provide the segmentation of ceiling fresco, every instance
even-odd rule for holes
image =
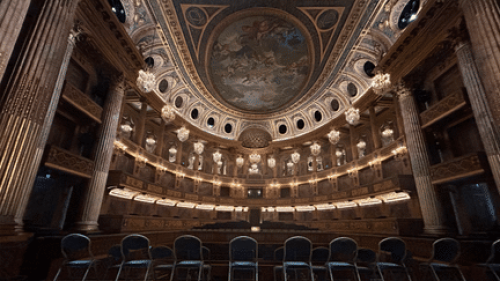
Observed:
[[[228,0],[210,1],[179,0],[170,2],[173,8],[167,12],[175,12],[175,18],[182,32],[182,36],[190,55],[189,59],[192,63],[198,77],[209,95],[208,100],[213,98],[229,109],[242,113],[259,114],[282,111],[302,98],[312,87],[324,70],[356,1],[346,0],[300,1],[232,1]]]
[[[311,66],[308,45],[302,32],[293,24],[277,17],[267,16],[250,16],[234,22],[227,26],[218,36],[211,50],[210,62],[208,66],[211,80],[219,95],[228,103],[237,108],[250,111],[265,111],[274,110],[285,104],[299,94],[310,74]]]

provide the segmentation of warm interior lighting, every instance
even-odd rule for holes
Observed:
[[[330,142],[331,143],[334,145],[336,145],[340,140],[340,132],[337,130],[334,129],[327,135]]]
[[[137,80],[137,86],[147,93],[153,91],[155,87],[156,82],[156,78],[154,74],[148,71],[144,71],[143,69],[139,70],[139,74]]]
[[[178,202],[176,206],[178,207],[185,208],[193,208],[197,205],[195,203],[189,202]]]
[[[291,154],[291,159],[294,164],[297,164],[300,160],[300,153],[299,155],[298,151],[295,151],[295,152]]]
[[[234,206],[216,206],[215,209],[217,211],[231,212],[234,211]]]
[[[196,208],[197,209],[209,211],[212,211],[213,210],[215,206],[214,205],[206,204],[199,204],[201,205],[197,205]]]
[[[269,168],[273,169],[276,165],[276,161],[274,157],[272,156],[267,159],[267,164]]]
[[[221,161],[222,154],[217,150],[217,151],[213,153],[213,159],[214,163],[217,163]]]
[[[159,199],[158,197],[154,197],[149,195],[150,194],[140,194],[134,197],[135,202],[136,201],[139,201],[145,203],[152,204]]]
[[[255,164],[260,162],[261,158],[262,157],[258,154],[254,154],[256,153],[249,155],[249,159],[250,163]]]
[[[261,229],[259,228],[261,227],[253,226],[251,228],[252,233],[253,232],[260,232]]]
[[[293,207],[277,207],[274,209],[278,212],[294,212],[295,210],[295,208]]]
[[[314,211],[316,210],[314,206],[296,206],[295,209],[297,212],[309,212]]]
[[[351,107],[345,111],[346,121],[351,125],[355,125],[359,122],[360,118],[360,116],[359,109],[356,109],[352,107]]]
[[[335,209],[336,207],[335,205],[331,204],[321,204],[319,205],[315,205],[316,209],[319,210],[328,210]]]
[[[193,143],[193,149],[195,153],[199,155],[203,153],[204,149],[204,144],[200,141]]]
[[[187,140],[189,137],[189,135],[190,131],[186,128],[184,126],[177,130],[177,136],[179,140],[179,141],[183,142]]]
[[[156,203],[158,205],[168,206],[172,206],[172,207],[176,205],[177,201],[168,199],[160,199],[162,200],[157,200]]]
[[[240,154],[236,160],[236,164],[238,168],[241,168],[243,166],[244,162],[244,159]]]
[[[355,207],[358,205],[354,202],[350,201],[345,201],[343,202],[339,202],[335,203],[336,207],[339,209],[346,208],[350,208]]]
[[[113,188],[109,193],[109,195],[115,197],[123,199],[131,199],[135,197],[139,192],[129,190],[125,188],[123,189],[117,188]]]
[[[363,199],[355,200],[356,203],[360,206],[367,206],[381,204],[382,202],[382,200],[375,198],[367,198]]]
[[[168,124],[175,120],[176,117],[174,108],[171,106],[167,104],[162,108],[161,117],[167,125]]]
[[[385,194],[378,196],[376,197],[380,199],[386,203],[394,202],[411,199],[409,193],[405,192],[393,192]]]
[[[317,143],[316,142],[310,146],[311,154],[314,156],[318,156],[321,152],[321,146]]]

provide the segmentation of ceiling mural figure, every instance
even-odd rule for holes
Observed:
[[[297,96],[302,90],[310,74],[311,66],[311,59],[309,54],[308,45],[301,31],[291,23],[283,19],[269,16],[249,16],[230,24],[221,32],[214,43],[210,60],[209,73],[214,87],[225,101],[236,108],[247,111],[262,112],[276,110]]]

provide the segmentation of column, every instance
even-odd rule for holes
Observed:
[[[487,96],[477,69],[472,53],[470,43],[462,41],[457,44],[455,48],[459,66],[473,111],[473,112],[483,144],[491,169],[497,189],[500,193],[500,136],[495,133],[495,124],[488,106]]]
[[[44,121],[50,105],[60,70],[67,48],[68,36],[73,20],[78,1],[52,0],[47,0],[41,10],[32,32],[32,36],[24,46],[19,58],[18,63],[14,69],[0,103],[2,107],[0,113],[0,134],[3,140],[0,144],[0,235],[12,233],[15,218],[18,214],[19,206],[25,205],[23,198],[31,192],[30,179],[31,170],[35,164],[36,159],[35,155],[38,144],[42,137]]]
[[[113,81],[110,91],[107,96],[103,111],[102,122],[99,133],[99,138],[97,142],[94,156],[95,162],[95,166],[86,191],[85,191],[82,199],[78,221],[75,226],[76,229],[82,231],[93,231],[98,229],[97,221],[99,216],[109,170],[110,163],[114,147],[114,141],[116,138],[117,127],[119,123],[121,105],[123,101],[125,86],[123,75]]]
[[[376,114],[374,105],[370,105],[369,109],[370,121],[370,127],[371,127],[373,142],[375,151],[381,147],[381,140],[379,132],[379,130],[376,125]]]
[[[0,42],[0,82],[2,79],[4,74],[9,60],[23,25],[31,0],[4,0],[0,2],[0,38],[3,38]]]
[[[163,153],[164,139],[165,127],[166,125],[164,120],[162,119],[160,123],[159,137],[158,137],[156,149],[156,155],[162,157]],[[168,147],[167,150],[169,149]]]
[[[139,119],[135,136],[134,137],[135,142],[141,147],[144,147],[145,134],[145,130],[147,118],[147,108],[148,106],[146,100],[143,98],[141,98],[141,107],[140,112]]]
[[[446,228],[444,224],[444,219],[440,204],[438,200],[430,177],[429,166],[429,161],[425,143],[419,122],[419,117],[417,107],[411,91],[402,85],[399,85],[397,92],[399,98],[400,108],[403,120],[406,138],[407,150],[410,157],[416,188],[418,195],[424,226],[424,231],[428,234],[442,234],[446,232]]]
[[[28,180],[27,187],[31,189],[35,181],[39,166],[41,162],[46,143],[49,135],[58,105],[66,75],[67,70],[80,30],[71,29],[68,39],[68,43],[62,64],[60,67],[59,73],[52,96],[41,131],[41,137],[38,142],[32,163],[32,167],[29,169],[30,173],[26,180]],[[29,192],[22,195],[21,203],[18,206],[15,219],[16,224],[18,228],[21,228],[23,224],[23,218],[26,207],[29,200],[30,193]]]
[[[494,0],[460,0],[460,4],[463,10],[468,31],[470,36],[473,54],[476,61],[481,79],[484,85],[486,97],[494,123],[496,133],[500,132],[500,38],[500,10],[498,2]]]
[[[356,141],[354,137],[354,126],[349,126],[350,141],[351,145],[352,155],[352,160],[353,162],[357,160],[358,160],[358,154],[357,145]]]

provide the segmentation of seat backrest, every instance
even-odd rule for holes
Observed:
[[[121,245],[122,257],[124,261],[132,260],[147,259],[151,259],[149,240],[148,238],[142,235],[138,234],[132,234],[123,238]]]
[[[111,246],[109,250],[108,251],[108,255],[116,261],[121,260],[122,258],[121,250],[121,246],[120,244],[116,244],[112,246]]]
[[[350,262],[354,262],[356,258],[357,254],[357,243],[353,239],[346,237],[338,237],[340,238],[333,239],[330,243],[330,255],[328,260],[331,262],[337,261]]]
[[[86,236],[78,233],[74,233],[66,236],[61,240],[61,250],[64,257],[68,260],[75,260],[84,258],[93,257],[90,249],[91,245],[91,240]]]
[[[406,255],[406,247],[405,242],[401,239],[397,237],[389,237],[384,239],[379,242],[379,251],[382,252],[387,252],[391,253],[391,258],[393,262],[398,263],[402,263]]]
[[[202,249],[202,245],[201,240],[197,237],[190,235],[184,235],[177,238],[174,242],[174,251],[177,261],[190,260],[203,260]]]
[[[157,246],[151,250],[151,253],[152,259],[157,260],[172,260],[173,262],[174,258],[175,260],[173,250],[167,246]]]
[[[284,246],[282,246],[274,250],[274,257],[273,257],[275,261],[281,261],[279,262],[283,261],[284,255]]]
[[[491,264],[500,264],[500,238],[492,243],[491,249],[491,253],[486,263]]]
[[[310,262],[311,259],[312,245],[311,241],[308,238],[300,236],[297,236],[289,238],[285,241],[284,252],[284,261],[295,261]]]
[[[246,236],[240,236],[231,240],[229,246],[230,250],[229,251],[229,255],[230,261],[256,261],[258,256],[258,245],[257,241],[253,238]]]
[[[311,262],[314,264],[319,264],[317,265],[324,264],[328,261],[329,255],[329,249],[326,247],[317,247],[312,250]]]
[[[211,258],[211,252],[209,248],[205,246],[202,246],[202,254],[203,260],[210,260]]]
[[[452,238],[443,238],[436,240],[433,244],[433,249],[432,260],[445,262],[449,263],[453,263],[458,257],[460,253],[460,245],[458,241]]]
[[[358,249],[357,254],[357,261],[363,263],[367,264],[371,264],[375,262],[376,260],[376,254],[373,250],[360,248],[362,249]]]

